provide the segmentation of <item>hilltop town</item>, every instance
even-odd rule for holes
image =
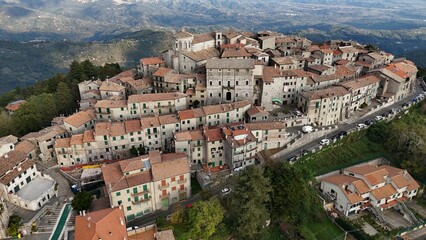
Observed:
[[[270,159],[272,150],[278,160],[293,164],[300,156],[289,158],[285,157],[292,144],[303,143],[297,136],[317,134],[320,139],[339,124],[356,122],[362,110],[376,111],[411,98],[417,89],[417,67],[413,62],[356,42],[335,40],[315,44],[308,39],[269,31],[253,32],[240,32],[230,29],[224,32],[218,31],[196,34],[182,30],[175,33],[173,48],[152,57],[140,59],[140,65],[105,80],[93,79],[78,83],[80,96],[79,111],[69,116],[59,116],[52,120],[52,126],[19,138],[11,135],[0,139],[0,155],[1,173],[0,180],[3,214],[13,211],[34,212],[22,228],[22,235],[29,234],[31,224],[43,218],[43,211],[60,209],[58,219],[67,214],[64,219],[75,218],[75,239],[88,239],[108,233],[120,237],[103,239],[132,239],[125,229],[127,223],[144,218],[160,210],[167,210],[179,202],[192,199],[194,180],[204,189],[213,189],[221,185],[230,176],[241,173],[250,165],[260,166]],[[376,167],[352,167],[339,175],[323,178],[320,190],[336,201],[336,209],[344,215],[356,213],[369,207],[382,210],[395,206],[397,199],[407,201],[415,197],[420,186],[407,171],[388,166]],[[66,213],[70,194],[68,182],[75,183],[76,190],[99,182],[104,209],[92,212]],[[68,230],[59,223],[50,229],[60,240]],[[152,227],[152,235],[159,239],[171,239],[172,231],[155,231]],[[14,114],[26,101],[18,101],[7,105],[8,114]],[[109,217],[114,230],[107,230],[95,221]],[[0,237],[7,237],[5,225],[0,226]],[[333,142],[344,137],[349,132],[343,131]],[[357,125],[357,131],[368,126],[362,123]],[[221,193],[227,195],[231,189],[223,188]],[[410,105],[423,99],[420,94]],[[312,130],[301,130],[308,125]],[[60,173],[51,170],[60,168]]]

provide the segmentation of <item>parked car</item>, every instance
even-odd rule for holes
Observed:
[[[404,108],[405,108],[409,107],[410,103],[408,102],[406,103],[405,103],[401,106]]]
[[[221,190],[222,195],[226,195],[230,193],[231,192],[231,188],[226,187]]]
[[[301,151],[301,155],[303,156],[309,154],[309,151],[304,149],[302,150]]]
[[[323,139],[319,142],[321,143],[319,144],[324,146],[325,145],[329,145],[330,144],[330,140],[328,139]]]
[[[384,119],[384,117],[379,115],[375,117],[374,120],[376,121],[380,121]]]
[[[287,137],[289,137],[291,134],[292,133],[286,132],[285,135]]]
[[[296,116],[301,116],[302,114],[299,110],[295,110],[294,113]]]
[[[127,230],[128,231],[140,229],[139,228],[138,226],[134,226],[132,227],[128,227]]]
[[[298,158],[298,156],[292,156],[288,158],[287,161],[291,163],[297,160]]]
[[[313,131],[313,127],[308,125],[309,126],[303,126],[302,128],[302,132],[307,133],[312,132]]]
[[[356,125],[357,129],[360,130],[368,127],[366,126],[368,125],[361,123],[360,123]]]
[[[375,118],[374,120],[372,119],[368,120],[367,120],[363,123],[368,126],[369,126],[375,123]]]
[[[346,131],[342,131],[338,133],[338,136],[345,136],[349,133]]]

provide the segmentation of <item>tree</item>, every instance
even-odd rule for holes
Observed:
[[[74,102],[73,104],[74,99],[71,93],[71,91],[67,84],[63,82],[60,82],[57,86],[57,87],[55,95],[56,102],[61,104],[58,104],[58,112],[60,113],[67,114],[71,114],[73,111]]]
[[[12,117],[8,115],[9,114],[4,111],[0,111],[0,137],[12,134],[15,132],[14,127],[12,123]]]
[[[186,212],[184,207],[181,206],[183,205],[177,204],[176,204],[173,209],[173,212],[171,216],[170,220],[172,224],[181,224],[187,221],[187,212]]]
[[[71,80],[76,80],[80,82],[81,80],[82,82],[81,76],[83,73],[83,69],[81,65],[78,61],[74,60],[70,65],[70,69],[68,73],[68,78]]]
[[[200,101],[199,100],[195,100],[193,103],[193,107],[196,108],[198,108],[200,105]]]
[[[235,234],[242,239],[257,239],[262,233],[265,227],[266,221],[270,219],[266,206],[270,200],[269,193],[272,191],[269,180],[262,175],[262,170],[254,166],[248,166],[237,178],[236,186],[234,192],[230,194],[229,203],[230,212],[234,227]]]
[[[17,237],[19,233],[19,229],[22,225],[22,219],[20,216],[16,215],[12,215],[9,220],[9,222],[7,230],[8,235],[13,237]]]
[[[189,233],[192,238],[199,239],[199,238],[206,239],[215,233],[217,226],[222,222],[224,215],[224,210],[221,205],[218,199],[214,199],[209,201],[201,201],[194,203],[193,207],[188,210],[188,215]]]
[[[311,175],[303,170],[303,169],[287,163],[276,162],[266,165],[265,174],[270,180],[272,186],[271,199],[269,206],[273,219],[294,224],[299,227],[319,216],[321,212],[321,206],[317,200],[317,196],[315,190],[309,186],[309,182]]]
[[[391,134],[390,129],[387,124],[383,121],[375,124],[374,124],[368,128],[367,135],[367,136],[370,140],[374,142],[385,143],[389,138]]]
[[[204,201],[210,200],[212,198],[212,194],[209,190],[203,189],[200,193],[201,196]]]
[[[82,191],[78,193],[77,193],[72,201],[72,203],[71,204],[74,210],[79,211],[88,210],[90,207],[93,200],[93,195],[86,191]]]

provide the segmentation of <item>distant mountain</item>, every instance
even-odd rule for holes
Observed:
[[[171,32],[181,28],[196,32],[201,32],[219,29],[233,28],[247,31],[270,30],[305,36],[316,41],[332,39],[356,40],[365,43],[372,43],[385,50],[401,56],[413,51],[426,49],[426,5],[423,0],[402,1],[398,0],[222,0],[0,0],[0,52],[2,56],[0,63],[0,82],[4,84],[0,91],[5,91],[19,85],[28,85],[37,80],[42,80],[59,71],[64,71],[71,60],[90,58],[98,63],[111,62],[118,62],[130,67],[141,57],[155,54],[169,43]],[[417,57],[418,64],[425,66],[426,62]]]
[[[131,35],[121,35],[120,39],[113,39],[103,42],[94,42],[86,43],[82,42],[56,41],[52,42],[48,41],[19,42],[13,41],[0,41],[0,52],[2,59],[0,62],[0,79],[1,83],[0,94],[8,91],[18,86],[26,86],[30,85],[36,81],[46,79],[57,73],[66,71],[72,61],[77,60],[81,61],[87,59],[98,65],[115,62],[119,63],[122,67],[127,68],[134,67],[138,64],[140,57],[155,56],[160,52],[170,47],[171,33],[146,30],[132,33]]]

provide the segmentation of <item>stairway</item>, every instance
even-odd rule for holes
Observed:
[[[37,221],[37,224],[38,232],[52,232],[55,225],[60,215],[62,208],[62,206],[58,205],[52,211],[48,211],[42,218]],[[75,211],[72,211],[69,219],[66,226],[70,227],[74,226],[75,219],[75,215],[76,215]]]
[[[424,222],[423,221],[418,219],[406,205],[406,204],[398,199],[397,198],[398,204],[398,208],[404,215],[408,215],[409,219],[408,220],[414,224],[416,225],[420,225]]]
[[[368,208],[369,211],[373,213],[373,214],[382,224],[387,225],[387,223],[382,212],[383,211],[380,211],[377,207],[373,206],[372,206]]]

